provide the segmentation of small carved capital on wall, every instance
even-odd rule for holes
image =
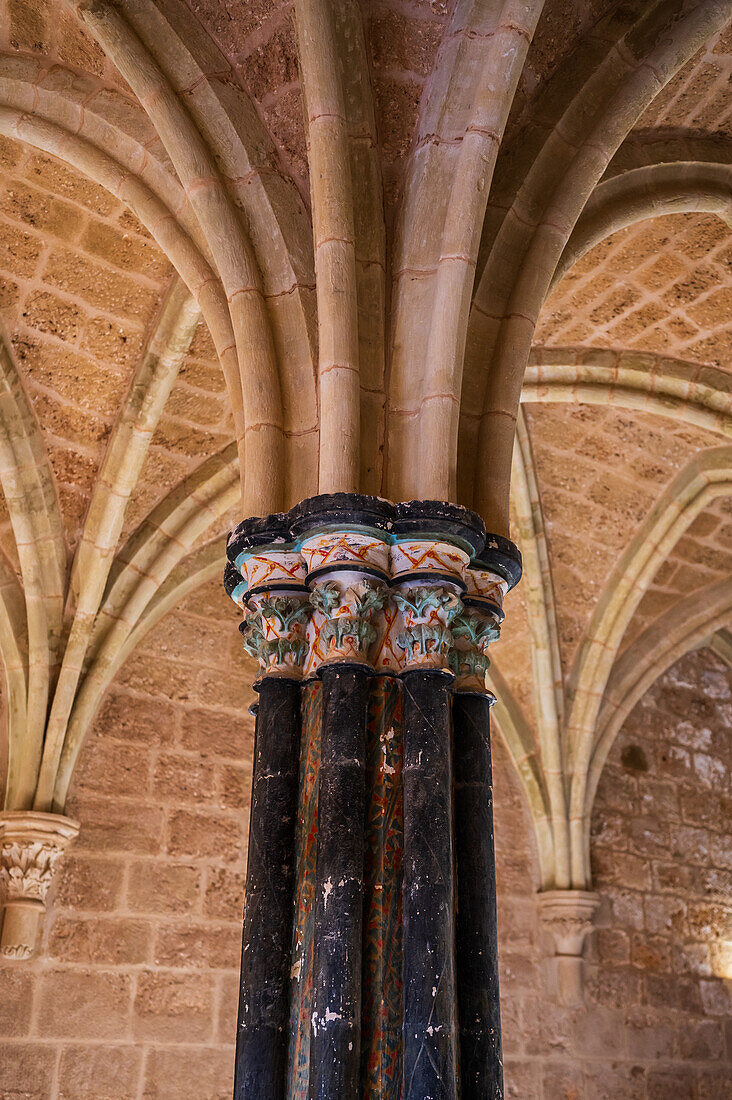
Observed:
[[[594,926],[594,917],[599,905],[599,896],[594,892],[567,889],[546,891],[538,895],[539,914],[545,937],[553,953],[548,960],[551,991],[562,1004],[569,1005],[583,1003],[583,953],[586,939]]]
[[[62,815],[29,811],[8,811],[0,815],[0,895],[4,908],[0,953],[7,959],[27,959],[33,954],[48,892],[66,846],[77,836],[79,829],[78,823]]]

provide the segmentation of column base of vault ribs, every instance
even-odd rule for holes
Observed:
[[[323,679],[325,695],[347,675],[358,681],[374,673],[425,684],[431,701],[434,688],[443,694],[440,722],[433,716],[422,731],[425,706],[419,708],[419,722],[405,721],[404,737],[414,751],[413,785],[419,787],[417,802],[434,805],[419,792],[431,783],[445,803],[442,823],[448,868],[432,869],[424,852],[424,886],[449,881],[441,933],[445,957],[454,957],[452,797],[449,700],[452,691],[480,695],[488,705],[492,697],[486,687],[487,647],[499,635],[504,595],[521,577],[520,555],[512,542],[486,533],[480,517],[458,506],[434,501],[391,502],[352,493],[312,497],[286,513],[244,521],[231,535],[227,547],[226,589],[245,615],[242,631],[248,651],[259,660],[259,683],[277,678]],[[315,899],[314,990],[310,1027],[310,1096],[334,1097],[358,1089],[360,1028],[361,922],[363,884],[364,706],[360,701],[358,714],[324,704]],[[410,1049],[418,1050],[435,1041],[435,1063],[453,1067],[442,1078],[440,1097],[453,1097],[457,1087],[454,976],[438,1020],[431,990],[440,983],[432,977],[420,941],[420,912],[410,915],[406,904],[403,969],[406,996],[403,1065],[406,1072]],[[410,837],[435,830],[415,827],[415,799],[410,799],[404,777],[405,862],[417,867],[419,851],[407,852]],[[439,740],[444,775],[441,781],[429,765],[428,739]],[[427,1095],[432,1086],[410,1075],[409,1100]],[[249,1097],[279,1097],[279,1092],[252,1086]],[[346,831],[349,844],[335,843]],[[414,739],[424,734],[423,752]],[[262,974],[265,986],[277,976]],[[442,1088],[449,1077],[453,1091]]]
[[[225,589],[246,617],[241,627],[247,649],[258,659],[260,676],[314,677],[323,663],[357,663],[394,676],[409,668],[442,668],[455,676],[455,690],[486,692],[487,648],[498,636],[503,616],[503,598],[521,577],[521,557],[512,541],[487,533],[479,516],[460,506],[438,501],[391,502],[360,494],[332,494],[309,498],[286,513],[245,520],[228,537]]]
[[[27,960],[34,954],[45,911],[46,898],[66,846],[79,834],[79,823],[61,815],[31,811],[7,811],[0,814],[0,898],[4,907],[0,940],[0,955],[7,960]]]

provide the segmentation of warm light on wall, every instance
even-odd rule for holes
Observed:
[[[726,938],[717,940],[712,943],[710,953],[712,970],[716,976],[732,982],[732,922],[729,927],[725,930]]]

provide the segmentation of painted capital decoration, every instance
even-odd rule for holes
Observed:
[[[309,680],[323,665],[340,662],[363,664],[380,673],[397,675],[410,668],[440,669],[455,676],[456,690],[487,693],[486,674],[489,666],[488,647],[499,637],[504,596],[520,577],[520,556],[511,542],[476,529],[475,516],[456,506],[432,502],[390,503],[378,498],[339,494],[305,501],[290,512],[243,522],[229,537],[225,588],[245,616],[240,628],[246,650],[258,659],[261,676],[280,676]]]
[[[521,577],[521,556],[509,540],[487,535],[477,514],[437,500],[394,503],[354,493],[312,497],[284,514],[246,520],[230,533],[225,588],[245,617],[240,627],[246,650],[258,659],[256,729],[234,1091],[235,1100],[307,1100],[359,1095],[372,1100],[423,1100],[427,1096],[472,1100],[502,1095],[489,718],[493,697],[487,688],[488,648],[499,636],[504,595]]]
[[[66,846],[78,835],[79,823],[61,815],[31,811],[4,812],[0,817],[0,894],[4,907],[0,953],[7,959],[27,959],[33,954],[47,896]]]

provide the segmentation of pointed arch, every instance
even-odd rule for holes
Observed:
[[[576,658],[570,678],[570,688],[573,698],[566,725],[566,746],[570,785],[570,825],[572,845],[572,877],[577,888],[589,881],[584,828],[588,773],[594,748],[596,725],[607,683],[627,625],[662,561],[709,501],[732,492],[732,447],[720,447],[703,452],[686,466],[663,495],[636,533],[614,570],[596,607]]]
[[[550,290],[556,286],[576,262],[608,236],[643,220],[680,213],[711,213],[732,227],[732,167],[728,165],[677,161],[629,170],[602,182],[594,189],[565,246],[550,283]]]
[[[200,318],[200,311],[184,285],[177,281],[169,294],[156,327],[135,372],[126,401],[114,429],[96,481],[83,530],[72,564],[69,591],[73,604],[71,621],[50,706],[34,804],[34,808],[45,812],[51,808],[58,766],[68,722],[115,550],[121,533],[128,501],[137,483],[151,440]]]
[[[570,853],[567,820],[567,801],[561,731],[564,704],[563,683],[553,586],[539,491],[528,428],[520,410],[513,459],[511,500],[523,562],[523,582],[529,623],[534,694],[537,719],[537,736],[542,775],[546,786],[550,812],[555,866],[553,886],[562,889],[570,886]]]
[[[177,566],[194,548],[197,541],[238,501],[239,474],[236,448],[234,443],[206,460],[159,503],[119,550],[111,567],[105,593],[89,643],[87,660],[70,715],[55,782],[53,804],[56,811],[62,812],[74,768],[89,726],[115,670],[130,651],[130,637],[149,606]]]
[[[595,404],[641,411],[669,418],[728,437],[732,436],[732,400],[728,371],[652,353],[608,349],[564,348],[552,346],[534,348],[525,375],[521,398],[522,403],[552,403]]]
[[[19,652],[21,644],[17,631],[21,626],[14,590],[7,584],[2,587],[13,593],[7,606],[5,638],[8,648],[3,654],[7,669],[13,669],[14,704],[9,712],[9,785],[5,799],[9,809],[29,808],[32,804],[42,750],[46,713],[49,698],[51,670],[56,662],[61,641],[67,553],[57,492],[42,434],[25,392],[11,346],[4,332],[0,329],[0,483],[7,504],[20,563],[25,610],[27,678],[25,707],[17,706]]]

